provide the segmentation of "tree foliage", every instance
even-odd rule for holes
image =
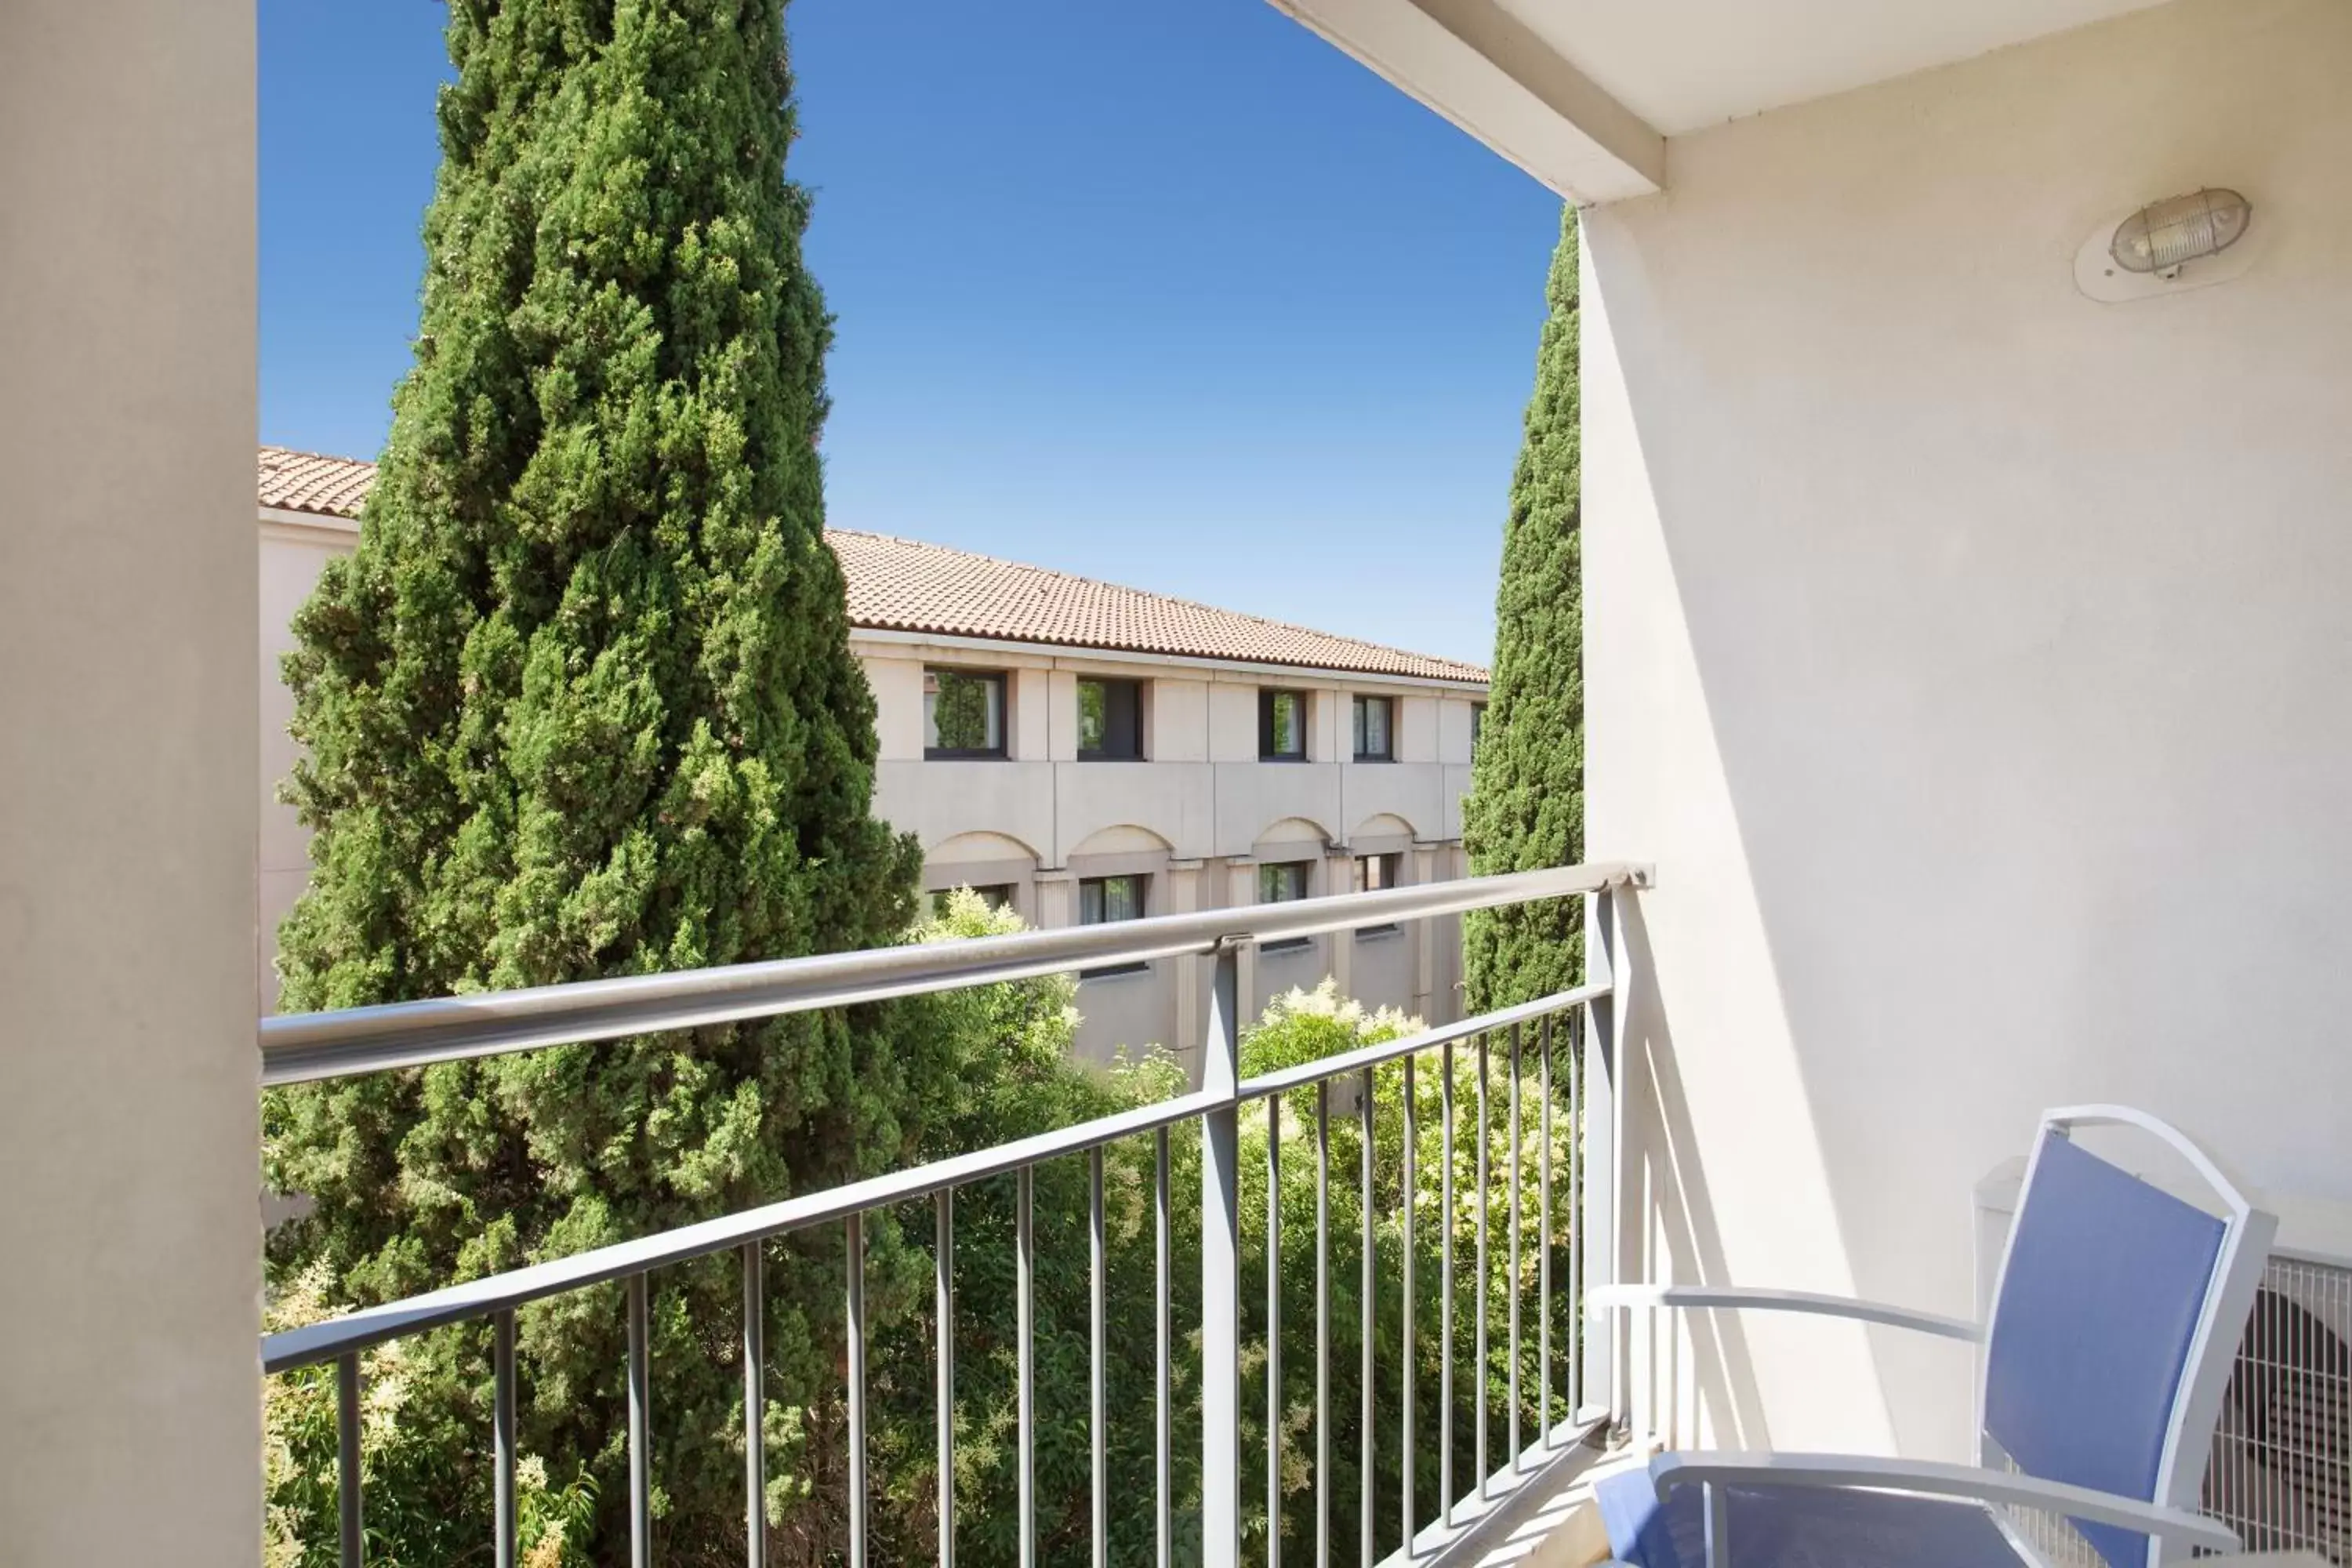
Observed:
[[[314,1009],[836,951],[894,939],[908,921],[917,851],[872,817],[873,700],[848,647],[842,576],[824,540],[819,434],[829,321],[800,255],[809,203],[783,173],[793,125],[780,0],[453,0],[419,332],[355,555],[330,566],[296,622],[293,801],[314,833],[312,883],[279,933],[285,1006]],[[372,1302],[751,1206],[898,1164],[913,1146],[931,1037],[870,1008],[525,1053],[278,1094],[268,1108],[270,1182],[315,1199],[314,1216],[277,1237],[278,1275],[323,1265],[341,1302]],[[727,1362],[737,1283],[727,1260],[661,1275],[653,1315],[665,1548],[679,1562],[740,1539],[739,1387]],[[623,1320],[616,1289],[583,1291],[523,1315],[522,1439],[562,1488],[589,1478],[608,1534],[618,1514]],[[781,1452],[821,1445],[840,1328],[839,1237],[780,1247],[770,1278]],[[478,1386],[484,1336],[453,1330],[410,1346],[410,1411],[466,1406]],[[457,1491],[483,1492],[479,1457],[457,1460]],[[876,1268],[887,1286],[899,1254],[880,1236]]]
[[[1548,312],[1538,344],[1534,388],[1524,415],[1523,442],[1512,479],[1496,605],[1496,637],[1490,695],[1465,809],[1464,836],[1473,873],[1487,874],[1571,865],[1583,856],[1583,690],[1581,668],[1579,344],[1579,239],[1575,209],[1567,208],[1546,283]],[[1576,900],[1557,900],[1475,913],[1464,918],[1466,988],[1473,1011],[1509,1005],[1572,986],[1582,978],[1581,911]]]

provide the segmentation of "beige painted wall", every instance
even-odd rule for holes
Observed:
[[[988,877],[1012,882],[1024,917],[1046,925],[1075,919],[1076,891],[1041,896],[1038,871],[1057,887],[1088,877],[1139,872],[1150,876],[1151,913],[1254,900],[1256,863],[1266,858],[1314,858],[1317,891],[1340,890],[1345,880],[1326,863],[1370,823],[1400,824],[1408,842],[1426,847],[1424,878],[1459,876],[1459,794],[1468,787],[1471,703],[1484,692],[1289,671],[1260,673],[1160,661],[1106,659],[1078,652],[938,644],[861,633],[853,639],[876,693],[885,752],[877,771],[877,810],[919,837],[931,859],[926,884],[939,888],[983,879],[956,862],[968,854],[982,855]],[[1460,1015],[1458,921],[1442,921],[1421,942],[1321,938],[1306,950],[1264,956],[1253,968],[1254,1008],[1279,991],[1339,974],[1349,991],[1445,1022]],[[1082,983],[1080,1054],[1105,1060],[1118,1047],[1165,1045],[1189,1054],[1199,1013],[1184,997],[1205,982],[1192,966],[1168,961],[1150,973]],[[925,663],[999,668],[1010,674],[1009,756],[1003,761],[921,760],[920,675]],[[1076,761],[1076,682],[1082,673],[1146,680],[1147,762]],[[1310,693],[1308,762],[1259,763],[1256,696],[1262,683]],[[1351,696],[1360,690],[1394,699],[1399,762],[1358,763],[1342,752]],[[1016,839],[1034,858],[1025,874],[1013,878],[995,848],[970,849],[990,834]],[[1196,894],[1181,896],[1166,868],[1201,863]],[[1117,835],[1138,835],[1153,848],[1148,863],[1129,858],[1136,844]]]
[[[0,1109],[0,1557],[15,1568],[148,1563],[249,1568],[259,1557],[257,1062],[253,1025],[257,728],[253,488],[256,313],[254,12],[249,0],[10,0],[0,13],[0,710],[8,832],[0,860],[0,1029],[8,1070]]]
[[[1654,860],[1659,885],[1639,898],[1632,958],[1652,986],[1628,1025],[1660,1087],[1645,1152],[1654,1267],[1677,1277],[1844,1290],[1959,1313],[1972,1310],[1969,1192],[2054,1103],[2120,1099],[2175,1119],[2277,1191],[2352,1198],[2352,981],[2342,889],[2352,870],[2352,10],[2332,0],[2185,0],[2089,29],[1673,142],[1668,194],[1595,210],[1586,225],[1584,503],[1591,858]],[[1952,1454],[1966,1441],[1966,1356],[1949,1347],[1758,1318],[1706,1357],[1717,1435],[1788,1447],[1885,1444]],[[2103,217],[2207,183],[2243,190],[2266,248],[2240,281],[2133,305],[2096,305],[2074,289],[2071,258]]]
[[[354,548],[357,524],[340,519],[278,513],[263,517],[258,552],[259,628],[260,766],[257,783],[260,828],[258,889],[259,920],[256,982],[261,1012],[274,1011],[278,988],[274,964],[275,932],[308,882],[310,836],[293,807],[278,800],[278,786],[289,776],[299,752],[287,729],[292,716],[292,695],[281,677],[281,659],[294,646],[291,619],[311,592],[327,561]]]

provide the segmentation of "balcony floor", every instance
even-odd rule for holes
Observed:
[[[1595,1480],[1646,1461],[1647,1454],[1622,1445],[1608,1450],[1583,1447],[1562,1456],[1517,1493],[1502,1496],[1487,1506],[1495,1522],[1475,1533],[1481,1539],[1433,1552],[1426,1534],[1417,1564],[1431,1564],[1433,1568],[1580,1568],[1607,1557],[1607,1543],[1591,1499]],[[1392,1557],[1383,1568],[1400,1568],[1401,1560]]]

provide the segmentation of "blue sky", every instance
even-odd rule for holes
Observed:
[[[795,0],[790,18],[803,127],[790,168],[817,195],[807,255],[838,319],[824,448],[832,522],[956,545],[1426,651],[1486,660],[1506,492],[1530,372],[1559,204],[1534,182],[1257,0]],[[420,220],[435,174],[434,89],[446,72],[436,0],[261,0],[261,432],[267,442],[373,457],[415,325]]]

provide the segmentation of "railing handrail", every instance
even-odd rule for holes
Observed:
[[[263,1337],[264,1373],[289,1371],[438,1326],[477,1319],[547,1297],[615,1280],[893,1205],[922,1199],[943,1188],[953,1187],[1187,1121],[1226,1101],[1220,1096],[1195,1091],[1174,1099],[637,1238],[514,1269]]]
[[[1410,1035],[1297,1064],[1245,1079],[1238,1087],[1235,1099],[1244,1102],[1313,1086],[1317,1083],[1416,1055],[1440,1045],[1520,1025],[1611,995],[1612,986],[1605,973],[1586,984],[1529,1001]]]
[[[1279,903],[1229,907],[1131,921],[601,980],[264,1018],[257,1028],[265,1088],[548,1047],[677,1030],[1027,978],[1097,965],[1211,952],[1223,941],[1270,942],[1382,922],[1421,919],[1649,883],[1646,865],[1609,862],[1443,881]]]
[[[263,1337],[262,1360],[266,1374],[299,1369],[436,1327],[480,1319],[544,1298],[605,1283],[890,1205],[918,1201],[935,1193],[1187,1121],[1208,1112],[1348,1075],[1487,1030],[1501,1029],[1609,995],[1606,977],[1533,1001],[1243,1080],[1230,1095],[1205,1090],[642,1237],[504,1272]]]

